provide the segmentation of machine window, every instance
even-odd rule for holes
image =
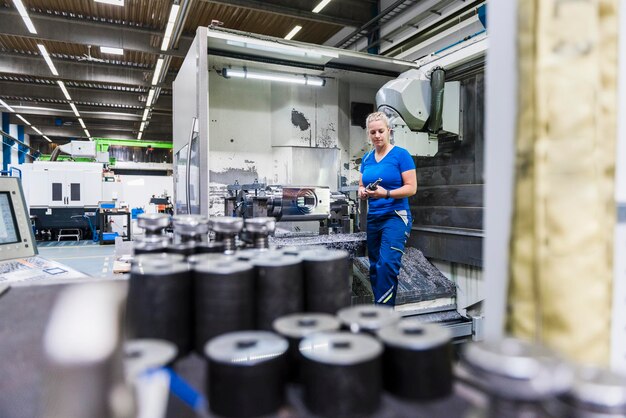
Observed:
[[[52,183],[52,200],[55,201],[61,201],[63,200],[62,191],[62,183]]]
[[[80,193],[80,183],[71,183],[70,198],[71,201],[79,201],[81,200]]]
[[[21,241],[19,231],[13,206],[8,192],[0,192],[0,210],[1,214],[0,221],[0,245],[5,244],[16,243]]]

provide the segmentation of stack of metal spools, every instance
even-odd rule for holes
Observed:
[[[138,222],[149,232],[139,245],[131,270],[127,310],[127,329],[130,338],[168,341],[174,347],[157,353],[157,343],[138,345],[143,350],[153,350],[156,364],[168,364],[175,355],[180,359],[193,351],[207,361],[206,392],[211,413],[226,417],[252,417],[276,413],[288,403],[287,387],[300,394],[305,414],[325,417],[418,416],[411,413],[421,403],[449,398],[454,390],[452,336],[447,328],[400,317],[393,309],[374,305],[350,306],[350,264],[347,252],[322,248],[269,249],[267,238],[275,228],[274,219],[205,218],[193,215],[173,217],[174,239],[164,239],[169,222],[164,216],[148,215]],[[473,417],[587,417],[592,418],[626,416],[626,382],[602,374],[582,373],[574,386],[572,368],[548,352],[515,340],[506,340],[497,344],[470,344],[461,361],[472,378],[467,380],[489,395],[489,402],[485,408],[469,412]],[[383,415],[384,393],[390,394],[407,408],[401,412]]]

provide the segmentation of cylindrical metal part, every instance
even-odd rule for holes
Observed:
[[[344,329],[348,330],[355,333],[362,332],[367,332],[375,335],[378,330],[386,326],[397,323],[401,319],[401,315],[391,307],[380,305],[358,305],[344,308],[338,311],[337,315]]]
[[[561,416],[576,418],[611,418],[626,417],[626,376],[602,369],[591,367],[583,367],[576,371],[574,382],[571,389],[563,398]]]
[[[149,254],[159,253],[166,252],[170,244],[170,240],[167,236],[163,235],[147,235],[142,238],[134,241],[133,244],[133,251],[134,255]]]
[[[189,352],[192,343],[191,332],[192,309],[191,298],[192,284],[190,271],[187,263],[174,261],[167,263],[168,259],[176,260],[178,256],[143,255],[139,261],[131,266],[127,307],[127,328],[131,338],[147,338],[162,339],[172,342],[177,346],[179,356],[183,356]]]
[[[223,243],[215,241],[209,241],[207,242],[196,243],[195,250],[195,254],[216,253],[225,253],[225,246]]]
[[[386,390],[399,397],[417,401],[433,400],[447,396],[451,394],[453,381],[451,335],[449,330],[440,325],[423,323],[415,319],[405,319],[401,321],[382,328],[378,332],[378,336],[385,346],[383,357],[383,385]]]
[[[216,336],[229,332],[254,329],[254,314],[255,310],[254,287],[254,270],[251,264],[243,261],[235,260],[230,256],[222,255],[221,259],[213,260],[208,259],[201,261],[194,265],[194,290],[195,324],[194,345],[196,352],[202,354],[207,341]]]
[[[215,414],[226,417],[253,417],[274,413],[283,405],[285,397],[285,354],[289,344],[285,339],[273,333],[261,331],[248,331],[225,334],[212,340],[206,345],[205,354],[209,361],[207,386],[208,390],[209,408]]]
[[[145,234],[137,237],[133,244],[133,251],[135,255],[144,254],[165,252],[170,242],[169,236],[165,235],[164,230],[170,225],[171,219],[170,215],[161,213],[149,214],[144,213],[137,216],[137,225],[145,230]]]
[[[211,229],[216,233],[215,239],[225,245],[225,252],[232,252],[236,250],[237,244],[237,235],[243,230],[243,218],[235,217],[214,217],[210,219],[210,223]]]
[[[304,359],[303,366],[304,401],[307,408],[315,414],[327,417],[351,417],[366,416],[373,413],[379,408],[381,396],[381,356],[383,349],[382,344],[372,336],[365,334],[354,334],[346,332],[321,332],[305,337],[300,344],[300,351]]]
[[[208,240],[209,222],[206,217],[199,215],[175,215],[172,219],[172,223],[174,231],[174,243],[185,242],[189,241],[202,242]]]
[[[321,247],[314,250],[302,252],[305,282],[305,308],[307,312],[318,312],[334,314],[339,310],[350,305],[351,290],[350,285],[350,263],[348,252],[341,250],[332,250]]]
[[[145,264],[158,265],[168,265],[174,263],[184,262],[185,258],[181,255],[165,253],[166,252],[157,253],[143,254],[134,256],[131,265],[141,265]]]
[[[270,249],[250,248],[239,250],[233,254],[239,259],[245,261],[251,261],[259,257],[271,256],[282,255],[282,252],[275,250]]]
[[[302,265],[301,259],[296,256],[277,254],[275,253],[271,255],[255,257],[250,262],[255,266],[256,324],[256,329],[265,330],[272,330],[272,322],[281,316],[304,311],[304,291]]]
[[[254,248],[269,248],[269,236],[274,233],[276,224],[276,219],[272,217],[257,217],[253,218],[249,218],[245,219],[245,231],[250,235]]]
[[[489,396],[489,404],[486,416],[490,418],[541,418],[547,415],[542,403],[567,391],[571,385],[573,378],[573,369],[550,349],[512,338],[506,338],[500,341],[472,343],[467,345],[463,357],[463,364],[471,375],[483,384]]]
[[[128,381],[133,381],[142,374],[152,369],[163,367],[170,365],[176,357],[177,351],[176,346],[172,343],[164,340],[150,339],[137,339],[135,340],[129,340],[124,343],[124,359],[125,373]]]
[[[273,330],[287,339],[289,343],[289,347],[287,355],[288,363],[288,381],[301,382],[301,370],[302,356],[299,350],[299,345],[302,339],[307,336],[317,332],[330,331],[338,331],[340,323],[336,317],[329,314],[319,313],[297,313],[280,317],[273,322]]]
[[[158,235],[163,235],[166,228],[170,225],[171,221],[171,216],[167,214],[161,213],[153,213],[151,214],[143,213],[137,216],[137,226],[145,230],[145,236]]]

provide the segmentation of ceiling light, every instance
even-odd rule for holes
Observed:
[[[117,6],[124,6],[124,0],[95,0],[95,2],[109,4]]]
[[[147,107],[151,106],[154,95],[154,89],[150,89],[149,92],[147,99],[146,104]]]
[[[302,29],[302,26],[296,25],[283,39],[290,40]]]
[[[142,121],[146,121],[147,119],[147,117],[149,113],[149,108],[146,108],[144,111],[142,119]]]
[[[1,105],[11,112],[15,112],[13,108],[12,108],[2,100],[0,98],[0,105]]]
[[[144,133],[140,131],[137,137],[137,140],[141,140],[143,134]]]
[[[139,131],[142,132],[144,131],[145,127],[145,121],[141,123]]]
[[[243,69],[224,68],[221,73],[227,78],[233,77],[240,78],[273,81],[290,83],[315,86],[325,86],[325,79],[319,77],[304,75],[259,72],[251,70]]]
[[[329,4],[331,0],[323,0],[311,11],[314,13],[319,13],[325,6]]]
[[[70,103],[70,107],[71,107],[74,113],[77,117],[80,117],[80,115],[75,105],[73,104],[75,103]]]
[[[121,55],[123,55],[124,54],[124,50],[121,48],[107,47],[101,46],[100,48],[100,52],[104,54]]]
[[[18,114],[16,114],[16,117],[23,121],[26,125],[30,126],[31,124],[24,118],[20,115]]]
[[[152,85],[156,85],[158,82],[160,78],[160,75],[163,64],[163,58],[159,58],[156,63],[154,75],[152,81]]]
[[[86,129],[86,127],[82,119],[83,118],[78,118],[78,120],[80,124],[83,129]]]
[[[43,139],[44,138],[49,142],[51,143],[52,141],[50,138],[45,135],[43,135]]]
[[[58,73],[46,49],[44,45],[40,44],[37,45],[41,53],[41,54],[48,65],[53,75],[58,76]]]
[[[168,49],[171,36],[176,19],[180,6],[175,4],[171,8],[163,40],[161,47],[162,52]]]
[[[32,129],[36,132],[41,135],[43,135],[43,133],[37,128],[33,126],[32,125]]]
[[[28,14],[26,9],[21,0],[13,0],[13,2],[23,20],[26,25],[26,26],[30,33],[34,34],[38,34]]]
[[[91,136],[88,130],[86,129],[84,129],[84,132],[87,137],[91,137]]]
[[[72,100],[63,82],[64,81],[57,80],[57,82],[59,85],[67,100],[70,101]]]

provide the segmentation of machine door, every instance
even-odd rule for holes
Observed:
[[[175,214],[187,214],[187,184],[186,180],[187,166],[187,160],[189,145],[184,145],[175,155],[174,183],[175,191]]]

